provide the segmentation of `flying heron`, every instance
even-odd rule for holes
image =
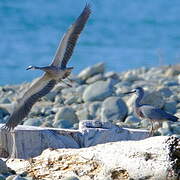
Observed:
[[[23,96],[23,97],[18,100],[17,101],[17,105],[14,110],[7,122],[3,127],[5,129],[9,131],[14,129],[28,114],[30,111],[32,107],[38,100],[40,98],[44,96],[53,89],[53,88],[57,82],[62,81],[69,76],[73,68],[74,67],[66,67],[67,63],[71,57],[75,46],[79,36],[83,29],[91,13],[91,9],[89,4],[86,4],[85,8],[84,9],[80,15],[76,20],[70,27],[64,35],[62,39],[51,64],[48,66],[43,67],[31,66],[28,67],[27,70],[31,69],[33,70],[37,70],[35,69],[41,70],[45,72],[42,77],[41,77],[34,83],[31,86]]]
[[[177,117],[170,114],[162,110],[163,109],[156,108],[150,105],[146,104],[141,104],[141,100],[142,100],[144,95],[144,91],[142,87],[138,87],[133,90],[129,92],[123,93],[125,94],[129,94],[134,93],[138,96],[137,97],[134,104],[134,111],[136,116],[141,119],[146,119],[150,121],[151,122],[151,126],[150,135],[153,135],[153,130],[154,132],[153,125],[153,124],[155,121],[160,122],[168,120],[171,121],[175,122],[179,119]]]

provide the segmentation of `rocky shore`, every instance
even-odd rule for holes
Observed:
[[[72,83],[72,87],[68,87],[63,83],[58,83],[51,92],[34,105],[29,115],[24,121],[23,125],[60,128],[79,129],[79,125],[85,120],[97,120],[103,123],[112,123],[126,128],[147,129],[150,127],[150,123],[145,120],[141,120],[134,116],[132,107],[136,95],[125,96],[123,93],[133,89],[138,86],[145,88],[145,96],[143,100],[144,103],[151,104],[175,115],[180,118],[180,65],[172,66],[166,66],[151,68],[146,68],[144,67],[119,73],[115,72],[105,72],[105,66],[102,62],[91,67],[86,68],[77,75],[71,75]],[[22,96],[29,87],[31,83],[24,83],[19,85],[6,85],[0,87],[0,123],[5,123],[13,109],[15,105],[15,100]],[[176,137],[180,137],[180,120],[174,123],[170,122],[163,122],[162,126],[156,130],[155,135],[175,135]],[[24,179],[32,179],[32,177],[24,177],[27,175],[16,176],[14,172],[10,170],[2,160],[0,160],[0,180],[9,179],[23,180]]]
[[[149,68],[144,67],[120,73],[114,72],[105,72],[105,66],[102,62],[91,67],[86,68],[77,75],[74,75],[70,78],[73,80],[71,88],[62,83],[58,83],[54,89],[47,95],[34,105],[30,113],[26,119],[24,119],[24,125],[47,127],[78,129],[79,122],[83,120],[99,120],[103,122],[112,122],[118,125],[126,127],[148,129],[149,125],[150,125],[148,121],[139,119],[134,116],[132,107],[135,97],[135,95],[124,96],[123,93],[133,89],[138,86],[144,87],[145,91],[144,103],[151,104],[175,115],[180,118],[180,65]],[[8,85],[0,87],[0,123],[6,122],[10,112],[12,112],[15,104],[15,100],[22,96],[25,91],[29,88],[30,83],[24,83],[19,85]],[[180,135],[180,123],[176,123],[164,122],[162,126],[156,132],[157,135],[171,135],[173,134]]]

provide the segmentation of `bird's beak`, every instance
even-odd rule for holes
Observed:
[[[33,69],[33,66],[29,66],[25,69],[28,70]]]
[[[122,93],[126,95],[128,94],[135,93],[137,91],[130,91],[128,92]]]

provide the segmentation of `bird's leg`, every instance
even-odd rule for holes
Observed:
[[[72,83],[76,80],[73,80],[68,77],[65,78]]]
[[[69,87],[71,87],[73,86],[63,80],[61,78],[61,82],[62,82]]]
[[[149,137],[153,136],[154,133],[153,122],[154,121],[150,120],[151,124],[151,129],[150,130]]]

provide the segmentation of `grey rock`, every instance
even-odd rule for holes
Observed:
[[[8,180],[26,180],[26,179],[18,175],[12,175],[10,176],[9,176],[5,179]]]
[[[123,79],[126,81],[132,82],[140,80],[140,78],[139,78],[137,73],[132,71],[127,71],[124,75]]]
[[[32,126],[41,126],[43,122],[43,119],[37,118],[30,118],[26,120],[23,124],[23,125]]]
[[[100,114],[102,103],[103,102],[97,101],[93,102],[89,105],[89,114],[93,117],[91,118],[96,118],[94,117],[98,116],[98,114]]]
[[[172,92],[169,88],[164,87],[162,88],[158,88],[158,92],[161,93],[162,96],[165,97],[169,97],[174,94]]]
[[[144,119],[142,120],[141,121],[141,126],[145,128],[149,128],[147,127],[151,124],[150,123],[148,120]]]
[[[164,106],[165,102],[162,96],[159,92],[154,91],[154,92],[149,93],[145,94],[145,95],[142,101],[142,104],[149,104],[158,108],[162,108]]]
[[[59,122],[58,121],[62,119],[63,120],[67,120],[72,122],[73,123],[74,123],[78,122],[77,117],[75,113],[75,110],[72,108],[68,106],[64,107],[59,108],[59,109],[55,116],[55,123]]]
[[[176,107],[177,103],[174,101],[172,102],[166,102],[163,109],[168,112],[174,114],[176,113]]]
[[[137,123],[141,122],[141,120],[137,118],[136,117],[131,115],[132,116],[128,116],[125,121],[125,123],[129,123],[129,124],[133,123]]]
[[[87,79],[86,82],[88,84],[90,84],[100,80],[103,80],[104,78],[102,74],[97,74]]]
[[[99,101],[103,100],[107,97],[111,96],[112,92],[113,92],[112,87],[112,86],[111,82],[107,81],[98,81],[88,86],[85,90],[83,94],[83,99],[85,102],[88,101]]]
[[[6,116],[11,114],[5,109],[3,108],[0,108],[0,119],[2,119]]]
[[[105,78],[109,78],[118,79],[119,77],[116,72],[110,71],[111,72],[106,72],[104,75]]]
[[[168,81],[163,84],[166,86],[178,86],[180,84],[176,81]]]
[[[103,102],[101,110],[101,117],[102,121],[106,122],[107,121],[123,121],[128,112],[127,106],[126,105],[122,99],[118,97],[110,97],[108,98]]]
[[[5,180],[7,178],[1,174],[0,175],[0,180]]]
[[[57,92],[56,91],[52,91],[50,92],[45,96],[42,98],[48,101],[52,101],[52,103],[55,99],[56,94],[57,96]]]
[[[81,85],[76,88],[76,92],[78,95],[82,95],[83,94],[85,89],[86,89],[88,85],[84,84],[85,85]]]
[[[168,135],[168,136],[172,135],[172,132],[167,128],[159,128],[158,131],[161,135],[165,136]]]
[[[58,128],[72,128],[73,126],[73,125],[72,121],[68,120],[60,119],[60,120],[55,122],[53,125],[53,127]]]
[[[52,111],[52,110],[51,106],[45,106],[47,107],[43,107],[41,110],[41,113],[45,115],[46,116],[50,115],[55,112]]]
[[[55,104],[60,104],[64,103],[64,99],[60,96],[56,96],[55,99]]]
[[[4,173],[2,174],[7,173],[9,172],[7,171],[9,171],[7,166],[5,162],[1,159],[0,160],[0,173]]]
[[[78,102],[80,101],[78,96],[72,96],[68,98],[64,101],[64,104],[69,105],[76,103],[80,103]]]
[[[171,126],[173,133],[180,135],[180,123],[179,125],[173,124],[175,125],[171,125]]]
[[[6,104],[10,104],[11,102],[9,98],[4,98],[2,99],[1,99],[0,103]]]
[[[89,67],[81,71],[78,76],[80,79],[85,80],[94,75],[100,73],[104,73],[105,67],[104,68],[104,63],[99,63],[91,67]]]
[[[91,119],[91,116],[90,116],[87,108],[84,108],[84,109],[77,111],[76,114],[77,115],[79,120],[87,120]]]
[[[69,176],[71,177],[67,177],[62,180],[79,180],[79,178],[75,176]]]

